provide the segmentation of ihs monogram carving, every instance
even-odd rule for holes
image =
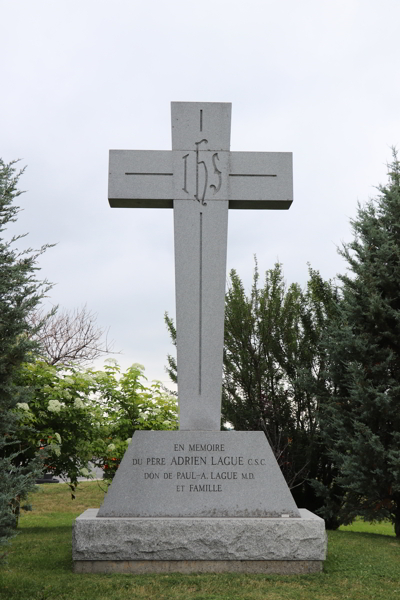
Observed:
[[[183,185],[182,190],[188,194],[191,194],[191,190],[188,189],[188,168],[195,168],[196,177],[195,178],[195,186],[194,199],[204,206],[208,205],[205,201],[207,190],[213,190],[213,195],[219,194],[222,184],[222,171],[218,168],[219,156],[218,152],[200,152],[199,146],[202,144],[207,145],[209,140],[203,139],[195,143],[195,165],[188,165],[188,158],[190,158],[190,153],[185,154],[182,158],[184,162],[183,181]],[[208,184],[210,171],[213,178],[213,183]],[[205,159],[200,161],[200,158]],[[211,165],[207,164],[211,162]]]

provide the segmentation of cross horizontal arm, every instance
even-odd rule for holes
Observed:
[[[186,164],[182,160],[195,152],[188,152],[182,157],[182,152],[166,151],[110,150],[109,189],[109,202],[112,207],[129,208],[173,208],[173,200],[179,198],[193,200],[186,188],[186,175],[182,170]],[[292,154],[281,152],[204,152],[199,154],[203,159],[205,154],[219,159],[214,164],[221,176],[221,182],[226,182],[216,200],[229,200],[229,209],[288,209],[293,200]],[[213,175],[215,185],[218,181],[210,167],[210,182]],[[201,164],[206,164],[198,159],[192,157],[192,162],[197,160]],[[192,196],[197,187],[192,183]],[[222,168],[225,163],[225,171],[219,171],[218,167]]]
[[[293,200],[292,153],[286,152],[230,152],[229,195],[229,209],[288,209]]]
[[[125,150],[110,150],[109,167],[109,187],[108,194],[110,206],[120,208],[173,208],[173,160],[171,151]]]

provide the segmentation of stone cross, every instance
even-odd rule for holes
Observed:
[[[109,199],[111,207],[174,208],[174,220],[178,392],[181,430],[220,430],[223,351],[228,209],[289,209],[293,198],[292,153],[252,152],[230,152],[231,103],[172,102],[171,106],[172,120],[172,151],[110,150]]]

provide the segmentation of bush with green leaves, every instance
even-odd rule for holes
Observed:
[[[48,456],[46,463],[47,471],[70,480],[70,485],[73,493],[78,482],[78,477],[88,475],[90,462],[104,469],[106,479],[112,479],[136,429],[175,429],[177,425],[177,413],[176,400],[165,391],[159,382],[152,382],[149,386],[145,386],[144,367],[135,363],[121,375],[119,364],[112,360],[101,370],[67,368],[39,361],[25,364],[21,370],[19,384],[29,390],[30,396],[26,402],[18,404],[16,409],[22,422],[30,426],[21,437],[21,443],[27,454],[33,456],[39,447],[46,449]]]
[[[100,431],[103,418],[102,410],[94,398],[98,388],[96,378],[91,373],[70,368],[66,370],[62,367],[49,365],[41,360],[30,363],[25,363],[20,371],[19,384],[27,390],[26,402],[16,405],[22,423],[31,426],[20,434],[21,445],[26,455],[32,458],[40,447],[48,452],[44,470],[55,475],[68,477],[71,481],[72,490],[77,483],[77,478],[85,474],[93,453],[93,445]]]
[[[144,367],[136,362],[126,372],[121,374],[119,364],[114,360],[109,360],[105,367],[104,371],[95,373],[104,420],[101,426],[102,436],[98,438],[93,448],[96,464],[104,469],[104,479],[112,479],[125,452],[135,430],[172,430],[178,428],[178,414],[176,398],[164,389],[160,382],[154,380],[149,386],[144,375]]]

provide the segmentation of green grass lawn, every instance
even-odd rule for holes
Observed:
[[[74,574],[72,570],[71,547],[71,530],[74,519],[88,507],[99,507],[104,493],[96,482],[80,483],[75,500],[71,500],[68,485],[41,485],[39,492],[32,497],[34,511],[23,516],[20,525],[20,535],[13,540],[7,566],[0,568],[0,598],[10,600],[129,600],[133,599],[176,600],[347,600],[400,600],[400,542],[394,537],[392,525],[386,523],[374,525],[357,521],[352,525],[329,533],[328,557],[322,574],[297,576],[274,576],[230,574],[186,575],[177,574],[161,575],[98,575]]]

